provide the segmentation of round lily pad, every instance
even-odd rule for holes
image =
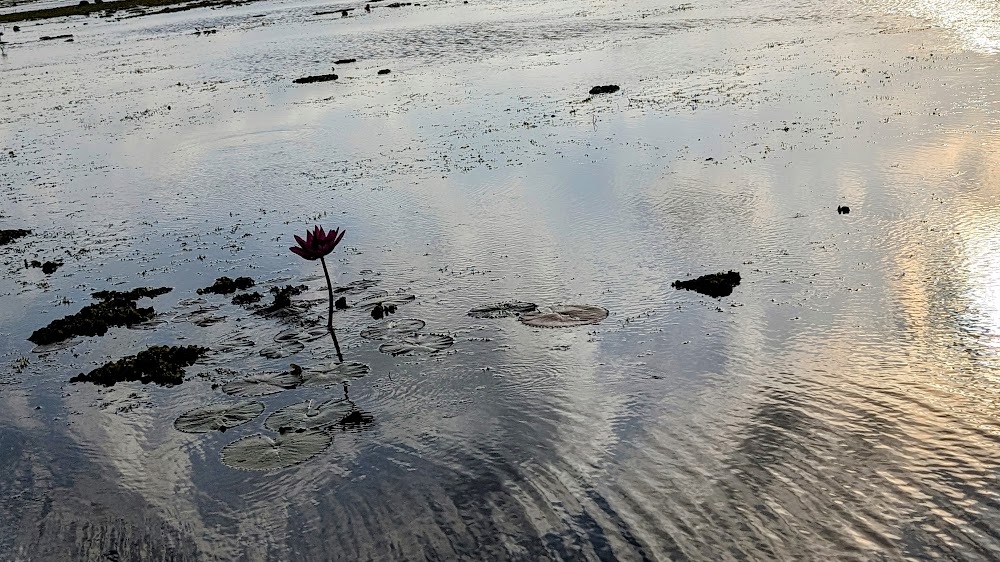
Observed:
[[[277,411],[268,416],[264,423],[265,427],[277,432],[287,432],[287,430],[301,430],[318,429],[332,426],[339,423],[353,411],[354,407],[352,402],[346,399],[338,399],[319,403],[309,400],[288,406]]]
[[[235,396],[260,396],[272,394],[296,387],[302,384],[301,368],[293,364],[290,371],[277,373],[262,373],[231,381],[222,386],[222,390],[227,394]]]
[[[274,438],[261,434],[248,436],[231,443],[222,449],[221,456],[222,462],[228,466],[237,469],[263,471],[280,469],[304,462],[316,456],[329,447],[332,441],[332,436],[324,431],[289,431]]]
[[[288,340],[261,349],[259,353],[262,356],[271,359],[279,359],[293,355],[303,350],[306,346],[301,341],[293,340]]]
[[[399,319],[380,326],[372,326],[363,330],[360,335],[365,338],[377,340],[388,339],[396,339],[411,335],[417,332],[424,327],[426,323],[422,320],[416,319]]]
[[[358,294],[375,286],[380,282],[378,280],[366,279],[360,279],[334,289],[334,292],[338,294]]]
[[[415,334],[396,341],[386,342],[379,347],[379,351],[396,356],[402,355],[423,354],[432,354],[448,348],[454,344],[454,340],[451,336],[435,334]]]
[[[415,300],[415,295],[409,294],[386,294],[383,290],[382,294],[375,294],[365,298],[358,302],[355,307],[373,307],[379,304],[385,306],[390,305],[398,307],[411,302]]]
[[[206,433],[214,431],[223,431],[238,426],[255,418],[263,412],[265,407],[263,403],[256,401],[241,401],[239,402],[227,402],[212,404],[191,410],[178,417],[174,423],[175,429],[188,433]]]
[[[294,327],[286,329],[274,336],[274,341],[280,343],[292,341],[307,342],[314,341],[323,337],[329,337],[329,329],[325,326],[314,326],[307,328]]]
[[[601,307],[589,305],[559,305],[523,314],[519,320],[523,323],[530,326],[551,328],[568,327],[601,323],[609,314],[607,309]]]
[[[522,314],[536,310],[537,305],[533,303],[512,300],[476,307],[468,311],[468,315],[475,318],[488,319],[492,319],[518,316]]]
[[[370,372],[369,366],[361,363],[353,362],[347,362],[345,363],[332,363],[305,371],[302,376],[305,385],[314,386],[326,386],[339,385],[348,380],[360,378],[366,375]]]

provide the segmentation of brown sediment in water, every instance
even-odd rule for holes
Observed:
[[[107,363],[87,373],[72,378],[69,382],[90,382],[103,386],[112,386],[119,382],[139,381],[145,384],[154,383],[165,387],[183,383],[184,368],[193,364],[208,352],[208,348],[192,345],[190,346],[153,346],[135,355],[125,357],[117,361]]]

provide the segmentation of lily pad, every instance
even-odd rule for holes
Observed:
[[[338,294],[359,294],[364,291],[376,286],[379,282],[378,280],[364,279],[360,279],[334,289],[334,292]]]
[[[525,313],[531,312],[537,309],[537,305],[533,303],[512,300],[476,307],[468,311],[468,316],[483,319],[492,319],[519,316]]]
[[[286,468],[306,461],[316,456],[329,447],[332,441],[332,436],[325,432],[308,430],[287,432],[274,438],[261,434],[257,434],[242,438],[224,447],[221,453],[222,462],[233,469],[265,471]]]
[[[302,375],[304,385],[313,386],[328,386],[339,385],[346,381],[363,377],[370,372],[370,367],[364,364],[355,362],[348,362],[346,363],[333,363],[317,368],[305,371]]]
[[[222,386],[222,390],[227,394],[235,396],[262,396],[276,393],[299,386],[302,382],[302,368],[292,363],[290,371],[277,373],[262,373],[231,381]]]
[[[287,432],[287,430],[304,430],[325,428],[341,423],[354,409],[353,403],[345,398],[316,403],[312,400],[290,405],[275,412],[266,418],[264,424],[267,428],[277,432]]]
[[[183,414],[175,420],[174,425],[175,429],[188,433],[206,433],[214,431],[223,431],[243,424],[254,419],[264,411],[265,407],[263,403],[256,401],[242,401],[238,402],[228,402],[213,404],[191,410]]]
[[[415,295],[402,293],[389,295],[383,291],[382,294],[374,294],[359,301],[355,306],[362,308],[373,308],[378,305],[387,306],[392,306],[396,307],[404,305],[415,300]]]
[[[415,319],[399,319],[384,325],[378,326],[372,326],[365,329],[360,333],[361,337],[374,340],[393,339],[397,339],[414,334],[423,328],[426,324],[423,320]]]
[[[282,343],[290,341],[303,341],[308,342],[317,340],[325,337],[329,337],[329,329],[325,326],[314,326],[309,328],[292,327],[282,331],[275,335],[273,339],[276,342]]]
[[[424,354],[432,354],[448,348],[454,344],[454,340],[451,336],[435,334],[415,334],[396,341],[386,342],[379,347],[379,351],[385,353],[395,356],[403,355]]]
[[[519,320],[528,326],[549,328],[568,327],[601,323],[609,314],[607,309],[591,305],[558,305],[523,314]]]
[[[271,346],[266,347],[260,350],[259,354],[264,357],[271,359],[278,359],[287,357],[298,353],[305,348],[304,343],[294,340],[289,341],[284,341]]]

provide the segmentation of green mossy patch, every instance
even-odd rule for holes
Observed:
[[[103,386],[112,386],[119,382],[132,381],[139,381],[145,384],[152,383],[167,386],[182,384],[184,375],[184,368],[192,365],[207,353],[209,349],[193,345],[191,346],[153,346],[133,356],[128,356],[117,361],[111,362],[89,372],[72,378],[70,382],[90,382]]]
[[[32,231],[21,229],[12,229],[8,230],[0,230],[0,246],[8,244],[19,238],[29,235]]]
[[[170,288],[139,288],[127,292],[109,291],[100,291],[92,294],[102,302],[88,305],[76,313],[54,321],[32,333],[28,340],[39,345],[47,345],[61,342],[76,336],[103,336],[112,327],[129,326],[147,321],[154,317],[155,313],[153,307],[143,308],[137,307],[136,302],[139,298],[156,296],[169,292]]]
[[[209,293],[223,295],[231,294],[239,290],[246,290],[256,285],[253,279],[249,277],[239,277],[234,280],[226,276],[222,276],[215,281],[213,285],[196,291],[200,295]]]

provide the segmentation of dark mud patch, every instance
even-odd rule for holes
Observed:
[[[225,295],[234,293],[241,290],[246,290],[253,287],[255,283],[253,279],[249,277],[239,277],[235,279],[225,276],[217,278],[212,286],[198,289],[196,293],[200,295],[207,294],[214,294]]]
[[[293,80],[293,83],[298,84],[306,84],[322,82],[333,81],[338,79],[338,75],[334,74],[326,74],[324,75],[320,75],[308,76],[300,78]]]
[[[0,230],[0,246],[9,244],[10,243],[17,239],[31,234],[31,230],[19,229],[9,229],[7,230]]]
[[[39,345],[47,345],[57,343],[78,336],[103,336],[112,327],[137,325],[150,320],[156,315],[153,307],[139,308],[135,301],[142,297],[150,297],[169,292],[171,288],[140,288],[128,292],[106,291],[97,292],[92,295],[102,301],[85,307],[76,313],[54,321],[32,333],[28,340]]]
[[[209,349],[193,345],[191,346],[153,346],[133,356],[128,356],[117,361],[108,363],[85,374],[81,374],[70,379],[70,383],[81,382],[89,382],[102,386],[112,386],[119,382],[139,381],[145,384],[153,383],[165,386],[180,385],[183,381],[185,367],[192,365],[207,353]]]
[[[690,290],[716,298],[728,296],[732,293],[735,286],[739,285],[741,281],[741,277],[739,273],[734,271],[730,271],[725,273],[719,273],[704,275],[694,279],[684,281],[678,280],[673,282],[671,286],[677,289],[681,289]]]
[[[600,86],[595,86],[589,90],[589,95],[607,94],[614,93],[620,90],[620,87],[617,85],[602,85]]]

